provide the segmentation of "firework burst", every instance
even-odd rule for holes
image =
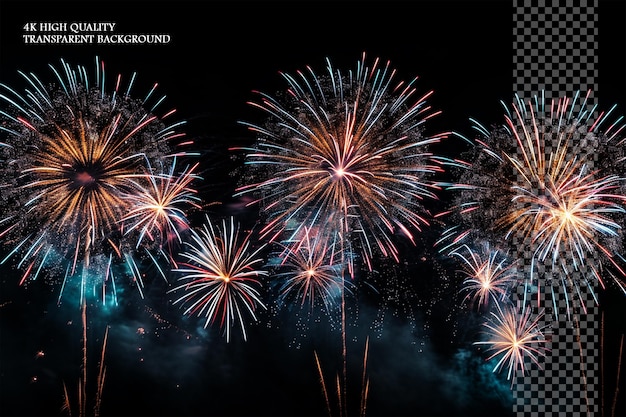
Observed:
[[[624,127],[619,120],[604,129],[611,111],[594,118],[595,107],[587,109],[588,94],[580,103],[577,95],[571,99],[566,97],[546,105],[544,96],[524,104],[519,98],[511,110],[506,108],[505,125],[490,132],[477,122],[474,127],[480,134],[458,181],[449,188],[459,191],[457,210],[458,219],[466,228],[456,226],[448,230],[442,240],[458,243],[479,235],[484,239],[517,250],[520,237],[531,246],[533,265],[546,264],[561,278],[569,300],[576,298],[582,284],[593,291],[590,284],[596,281],[605,287],[605,277],[609,277],[624,291],[624,259],[621,255],[626,197],[624,140],[619,137]]]
[[[121,75],[117,77],[114,90],[107,92],[104,65],[96,56],[96,75],[93,81],[82,66],[73,67],[62,60],[60,70],[50,64],[56,83],[47,87],[36,75],[21,73],[28,85],[22,95],[5,85],[1,85],[0,99],[5,107],[0,111],[2,140],[1,195],[2,212],[0,237],[10,250],[2,262],[16,258],[23,273],[20,284],[37,278],[45,269],[52,281],[62,276],[64,289],[68,280],[78,279],[82,296],[86,287],[94,282],[103,286],[112,275],[111,265],[117,262],[124,264],[131,277],[141,284],[141,277],[133,258],[136,234],[124,235],[124,219],[130,221],[129,230],[140,230],[136,225],[146,223],[137,217],[127,217],[142,204],[140,197],[146,190],[139,184],[165,180],[175,187],[182,183],[188,185],[184,174],[182,180],[153,173],[150,166],[174,166],[173,156],[184,156],[186,152],[176,149],[178,139],[185,135],[177,130],[182,123],[165,124],[175,111],[169,111],[157,117],[157,110],[164,97],[156,97],[156,83],[143,100],[132,99],[130,92],[136,75],[131,76],[124,90]],[[144,228],[138,241],[143,240]]]
[[[309,228],[300,229],[303,236],[296,242],[290,242],[282,246],[283,250],[278,256],[280,263],[276,269],[276,273],[272,274],[273,278],[280,282],[280,298],[284,300],[294,298],[301,301],[301,307],[308,301],[311,309],[320,302],[326,312],[330,312],[339,299],[345,283],[342,279],[341,273],[343,266],[339,263],[340,257],[337,252],[337,242],[324,237],[319,231],[313,231]]]
[[[485,243],[477,250],[471,249],[468,245],[464,245],[452,251],[449,255],[459,258],[462,264],[462,272],[465,277],[463,290],[467,292],[465,299],[475,303],[478,309],[487,308],[491,299],[495,303],[504,302],[509,294],[509,289],[517,284],[517,274],[515,268],[515,263],[511,263],[506,256],[496,249],[491,248],[489,244]]]
[[[485,323],[487,341],[474,342],[475,345],[488,345],[488,351],[493,351],[486,361],[499,358],[492,372],[498,372],[507,367],[507,379],[512,381],[518,372],[524,373],[528,363],[533,363],[541,368],[540,357],[544,356],[549,349],[545,346],[546,341],[543,334],[544,327],[540,324],[543,317],[543,310],[533,318],[531,308],[523,308],[520,314],[516,308],[509,304],[503,307],[496,303],[496,312],[490,312],[490,320]]]
[[[426,103],[431,91],[418,98],[413,82],[394,82],[396,71],[387,63],[383,65],[377,60],[369,67],[364,56],[355,69],[345,74],[335,69],[328,60],[327,73],[319,76],[309,67],[295,76],[282,74],[288,85],[287,94],[275,98],[262,93],[260,103],[250,103],[269,116],[264,127],[245,123],[257,136],[256,147],[247,149],[247,163],[251,168],[251,180],[237,190],[237,195],[255,194],[269,220],[259,234],[270,241],[286,239],[282,235],[294,223],[304,227],[319,226],[338,232],[343,254],[360,253],[368,266],[375,253],[398,260],[398,251],[394,243],[394,235],[401,234],[413,240],[413,232],[429,224],[428,213],[423,204],[425,200],[436,199],[437,186],[429,177],[443,169],[443,163],[429,151],[430,145],[438,142],[446,135],[424,136],[423,123],[436,114]]]
[[[175,172],[176,160],[173,161],[168,172],[154,175],[150,174],[139,177],[134,183],[136,193],[126,196],[131,202],[131,210],[120,220],[126,227],[125,233],[139,232],[136,247],[140,247],[146,241],[162,250],[165,245],[169,256],[173,253],[173,246],[182,243],[181,232],[189,229],[189,224],[185,210],[190,207],[200,209],[200,200],[195,189],[191,188],[191,183],[200,177],[193,173],[199,164],[186,168],[180,173]]]
[[[243,337],[247,339],[245,318],[247,314],[256,321],[256,311],[258,307],[265,308],[258,289],[260,285],[259,277],[266,276],[267,272],[256,267],[264,262],[259,253],[263,250],[264,244],[254,250],[251,246],[250,233],[241,238],[239,227],[231,216],[229,223],[223,220],[221,229],[214,225],[207,216],[206,221],[200,230],[191,229],[191,241],[183,242],[187,249],[179,255],[187,261],[174,268],[175,273],[181,274],[178,285],[168,291],[172,293],[181,293],[180,297],[174,300],[174,304],[180,304],[185,307],[183,315],[206,316],[205,327],[219,322],[219,326],[224,329],[227,341],[230,341],[231,328],[238,324],[241,329]]]

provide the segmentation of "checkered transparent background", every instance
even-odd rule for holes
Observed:
[[[593,91],[588,102],[594,105],[594,97],[597,93],[597,0],[565,1],[514,0],[513,15],[513,91],[526,101],[544,92],[547,103],[564,96],[572,97],[578,90],[584,96],[588,90]],[[580,344],[576,337],[575,321],[564,314],[567,304],[560,280],[550,266],[542,266],[536,275],[541,293],[539,303],[535,294],[526,294],[535,312],[545,308],[545,325],[551,351],[542,360],[542,369],[530,365],[525,375],[518,376],[514,386],[513,399],[513,412],[519,416],[580,416],[597,415],[599,409],[598,388],[598,332],[597,307],[590,291],[582,292],[582,300],[587,310],[586,314],[579,310]],[[533,248],[529,240],[519,235],[518,242],[520,265],[518,271],[520,275],[528,276]],[[518,304],[524,299],[524,286],[517,290]],[[554,312],[552,284],[554,289],[555,302],[558,310]]]

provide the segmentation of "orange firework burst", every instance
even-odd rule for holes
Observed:
[[[339,299],[346,283],[342,278],[343,266],[337,253],[336,242],[326,239],[320,231],[315,232],[308,228],[300,229],[302,237],[286,245],[283,251],[279,256],[282,260],[277,271],[273,276],[280,281],[280,295],[281,299],[292,297],[300,299],[303,306],[308,299],[311,308],[320,301],[327,313]]]
[[[195,189],[191,188],[191,183],[200,177],[193,173],[197,166],[188,167],[179,174],[175,172],[176,160],[174,160],[169,171],[160,174],[140,176],[134,181],[135,193],[127,196],[131,203],[131,208],[120,221],[126,225],[126,234],[139,230],[139,236],[137,240],[137,248],[146,239],[156,244],[160,249],[165,245],[170,246],[174,243],[182,243],[181,231],[190,229],[185,209],[191,207],[200,208],[199,202],[200,200]]]
[[[394,82],[395,71],[388,62],[382,66],[377,58],[369,68],[364,55],[354,72],[343,74],[328,63],[328,74],[319,76],[310,68],[294,77],[283,73],[289,87],[283,100],[262,94],[260,104],[251,103],[270,117],[264,127],[246,124],[259,136],[255,147],[246,149],[248,162],[252,170],[250,181],[238,189],[237,195],[257,193],[268,220],[260,235],[276,241],[292,222],[307,227],[319,225],[337,231],[344,249],[361,253],[368,266],[374,253],[398,259],[398,251],[394,242],[394,235],[401,234],[413,241],[413,232],[429,224],[428,213],[423,204],[424,200],[435,199],[439,188],[430,176],[443,170],[441,161],[431,153],[429,146],[440,141],[446,135],[423,136],[423,123],[436,114],[425,102],[432,92],[418,96],[412,82]],[[350,246],[353,241],[359,242],[356,247]]]
[[[516,272],[514,268],[515,263],[510,263],[505,255],[499,251],[491,248],[488,244],[484,243],[479,250],[472,250],[468,245],[464,245],[452,251],[450,255],[457,257],[462,261],[462,271],[465,277],[463,290],[467,291],[468,293],[465,299],[470,299],[477,304],[477,308],[486,308],[491,299],[496,303],[502,302],[507,296],[510,288],[516,284],[518,280]]]
[[[457,244],[477,235],[500,246],[517,250],[516,238],[521,238],[530,243],[534,266],[540,263],[549,265],[561,278],[563,288],[573,293],[566,295],[569,301],[579,297],[581,284],[593,293],[592,282],[599,282],[604,288],[607,277],[626,294],[623,280],[626,275],[625,260],[620,253],[623,248],[623,229],[626,218],[626,179],[623,174],[626,169],[625,139],[619,136],[625,126],[616,122],[605,128],[611,110],[592,120],[594,109],[586,109],[588,96],[578,103],[578,95],[572,99],[566,97],[547,106],[543,97],[525,104],[520,100],[513,104],[513,110],[506,109],[505,125],[490,132],[478,123],[474,126],[481,134],[470,154],[471,162],[464,165],[459,180],[448,189],[460,191],[454,212],[464,227],[454,226],[445,232],[442,241]],[[582,274],[571,274],[583,270],[590,272]],[[573,112],[579,104],[580,112]]]
[[[0,172],[3,192],[0,237],[12,249],[2,263],[14,257],[19,258],[18,267],[24,271],[20,284],[36,278],[45,269],[52,280],[63,275],[63,292],[69,279],[77,277],[82,297],[93,280],[95,285],[105,284],[112,276],[111,266],[115,258],[127,264],[127,271],[133,279],[141,284],[141,275],[132,256],[148,231],[144,228],[140,233],[127,234],[124,230],[133,231],[153,219],[139,218],[145,188],[142,184],[160,182],[161,188],[180,197],[179,185],[187,194],[190,177],[185,173],[180,179],[173,172],[167,177],[151,172],[151,166],[163,166],[166,172],[174,169],[175,157],[187,155],[182,151],[176,151],[177,139],[185,135],[177,131],[178,123],[169,125],[164,122],[174,114],[174,109],[157,117],[156,110],[163,98],[157,97],[153,104],[156,83],[144,100],[133,99],[130,94],[135,75],[128,81],[126,91],[122,90],[122,77],[118,75],[114,89],[110,93],[106,89],[104,65],[96,56],[96,76],[93,84],[83,66],[73,67],[62,60],[61,70],[50,65],[58,83],[44,89],[44,84],[36,75],[21,73],[29,85],[23,97],[7,86],[0,85],[9,92],[0,96],[7,110],[1,111],[2,155],[6,162]],[[162,226],[174,213],[169,212],[158,219]]]
[[[539,359],[549,350],[545,345],[546,341],[543,334],[545,327],[540,325],[543,315],[543,311],[533,318],[531,314],[531,309],[522,309],[521,313],[510,304],[503,308],[496,303],[497,312],[491,312],[491,320],[485,323],[487,337],[486,341],[473,342],[477,345],[488,345],[488,351],[495,351],[486,359],[489,361],[495,358],[499,357],[492,371],[498,372],[507,366],[507,380],[512,379],[518,371],[524,373],[526,365],[529,361],[541,367]]]

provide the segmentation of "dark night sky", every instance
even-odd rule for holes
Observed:
[[[58,64],[60,59],[92,69],[95,55],[104,61],[110,75],[138,73],[134,91],[143,92],[156,81],[169,106],[175,108],[202,156],[203,177],[210,180],[199,186],[206,201],[223,202],[227,212],[235,183],[228,147],[249,144],[254,138],[239,121],[260,122],[262,115],[246,103],[254,98],[253,89],[271,94],[285,87],[278,71],[293,73],[309,65],[322,73],[327,56],[336,68],[353,69],[362,53],[390,61],[402,80],[418,76],[417,89],[435,92],[428,102],[443,113],[427,123],[427,134],[451,129],[471,136],[469,117],[488,125],[503,123],[501,100],[508,104],[512,98],[512,2],[503,1],[223,1],[0,1],[0,82],[23,89],[18,69],[52,80],[47,64]],[[106,324],[111,325],[106,355],[107,373],[100,415],[259,416],[280,415],[327,416],[313,353],[319,352],[323,368],[331,375],[337,370],[340,332],[323,317],[304,328],[296,308],[277,316],[260,313],[260,323],[250,325],[247,342],[236,334],[228,344],[215,328],[202,329],[203,321],[181,317],[181,311],[166,300],[163,283],[154,279],[143,298],[125,291],[119,308],[89,312],[89,351],[96,362]],[[349,401],[358,402],[362,356],[366,337],[370,337],[369,375],[371,382],[367,416],[503,416],[511,414],[511,393],[503,375],[494,374],[473,346],[478,322],[466,309],[458,308],[459,298],[451,284],[445,260],[437,260],[431,250],[437,231],[426,231],[415,248],[405,248],[410,259],[423,256],[427,262],[412,262],[405,267],[387,266],[398,276],[408,273],[419,282],[410,285],[412,291],[382,305],[377,297],[365,294],[359,301],[358,318],[349,329]],[[68,299],[57,307],[58,288],[40,283],[27,288],[17,287],[18,275],[6,265],[0,281],[0,416],[62,415],[63,380],[74,390],[79,375],[81,326],[79,308]],[[46,21],[116,21],[117,33],[168,33],[173,41],[167,45],[24,45],[21,39],[24,23]],[[599,1],[599,107],[606,108],[617,102],[617,111],[626,112],[625,9],[623,1]],[[624,296],[607,293],[607,331],[615,341],[624,330]],[[453,141],[439,150],[453,155],[460,144]],[[613,345],[607,347],[607,363],[617,356]],[[36,358],[37,351],[45,351],[45,357]],[[254,213],[236,212],[243,217]]]

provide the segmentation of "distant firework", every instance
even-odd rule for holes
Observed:
[[[189,191],[188,174],[183,173],[180,180],[174,171],[174,157],[189,154],[177,148],[184,134],[177,131],[182,122],[167,125],[164,121],[172,117],[174,109],[157,117],[156,111],[164,97],[155,97],[156,83],[143,100],[133,99],[130,94],[135,75],[123,84],[121,75],[117,76],[115,88],[109,92],[105,78],[104,64],[96,58],[95,79],[91,79],[83,66],[72,67],[62,60],[60,70],[50,64],[56,83],[47,85],[35,75],[20,72],[28,86],[21,95],[6,85],[0,84],[2,146],[0,150],[1,224],[0,237],[10,251],[1,263],[17,258],[17,266],[23,273],[20,284],[44,274],[51,279],[63,278],[62,292],[70,283],[79,285],[81,298],[89,292],[99,295],[107,292],[102,286],[109,286],[115,291],[112,264],[121,263],[140,289],[143,285],[136,256],[147,248],[140,245],[149,234],[151,239],[167,240],[171,236],[154,234],[154,230],[173,230],[181,223],[182,211],[170,211],[157,218],[141,219],[140,209],[146,205],[140,198],[155,183],[162,189],[183,185],[185,196]],[[127,234],[127,227],[138,232]]]
[[[626,216],[626,142],[620,135],[624,129],[619,120],[609,126],[610,111],[594,118],[595,108],[587,109],[587,97],[579,101],[577,96],[546,103],[543,96],[525,104],[520,100],[513,103],[512,110],[506,108],[505,125],[489,131],[477,122],[474,126],[481,136],[473,142],[473,148],[464,159],[468,162],[459,169],[457,182],[448,189],[458,191],[452,217],[457,224],[446,231],[440,245],[449,247],[473,240],[482,239],[517,251],[515,237],[522,235],[531,241],[533,265],[547,264],[559,275],[569,301],[579,297],[580,288],[597,280],[603,287],[607,277],[626,293],[624,285],[623,229]],[[590,272],[577,279],[570,271],[585,269]]]
[[[224,331],[227,341],[230,341],[232,327],[239,326],[245,340],[247,337],[246,328],[248,319],[257,320],[256,309],[265,307],[261,299],[259,290],[261,286],[260,278],[268,274],[260,268],[264,261],[260,254],[265,245],[254,248],[250,238],[250,233],[243,234],[232,216],[228,221],[222,219],[221,226],[214,224],[208,217],[200,230],[192,229],[188,240],[184,240],[185,250],[179,255],[186,261],[181,263],[173,271],[179,276],[177,285],[168,291],[176,295],[175,304],[180,304],[184,309],[184,315],[194,315],[205,318],[204,328],[217,323]]]
[[[436,115],[426,103],[432,91],[419,96],[414,85],[415,79],[408,83],[394,81],[396,72],[388,62],[382,65],[377,58],[370,66],[363,55],[355,70],[344,73],[335,69],[327,60],[327,73],[319,76],[309,67],[295,76],[281,73],[288,85],[286,93],[275,97],[260,92],[260,103],[250,103],[268,115],[266,123],[261,126],[245,123],[258,136],[254,147],[244,149],[250,170],[236,195],[254,195],[268,221],[259,234],[270,241],[285,241],[304,228],[320,227],[336,231],[346,262],[351,269],[354,255],[359,254],[370,269],[372,257],[380,255],[398,260],[399,255],[394,240],[398,234],[414,241],[413,233],[429,225],[429,213],[423,201],[436,199],[438,188],[432,177],[443,170],[445,159],[436,157],[429,148],[443,138],[445,134],[429,136],[423,134],[423,122]]]
[[[341,293],[348,282],[343,282],[342,273],[343,266],[340,262],[340,257],[337,251],[337,242],[326,238],[323,232],[305,228],[300,230],[302,236],[284,246],[282,252],[277,255],[277,265],[273,266],[272,280],[276,281],[279,288],[279,301],[284,302],[295,300],[302,308],[307,304],[312,309],[319,303],[329,313],[340,303]]]

